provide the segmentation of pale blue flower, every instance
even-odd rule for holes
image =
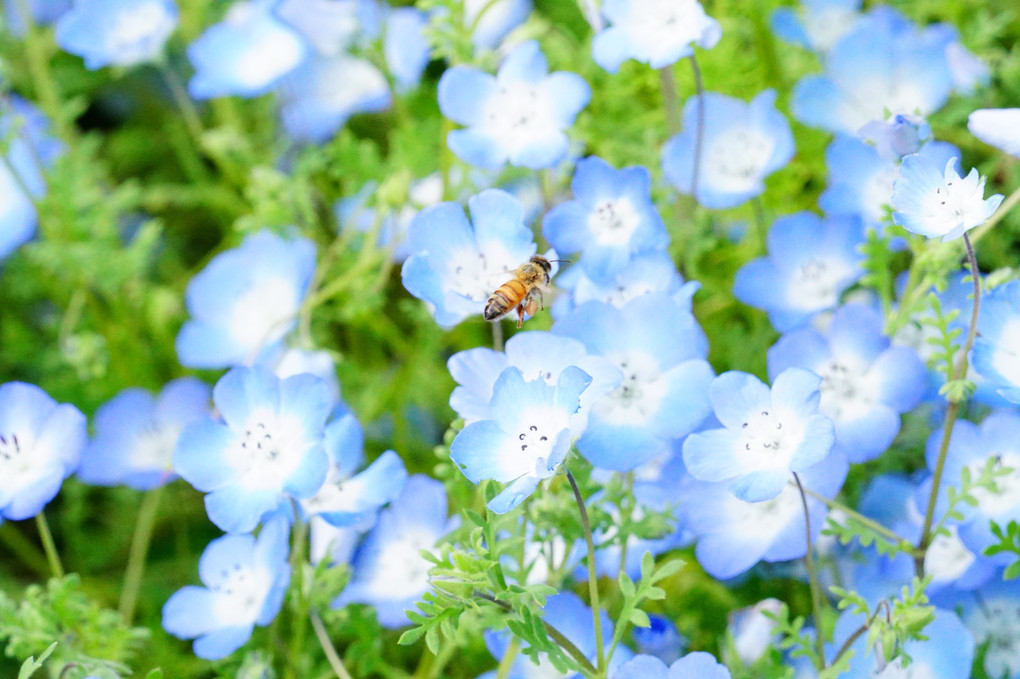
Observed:
[[[471,40],[476,50],[496,49],[510,32],[525,22],[533,8],[532,0],[464,0],[464,26],[472,27]]]
[[[968,128],[974,136],[985,143],[995,147],[1010,155],[1020,158],[1020,108],[1008,109],[979,109],[971,113],[968,120]]]
[[[610,73],[616,73],[623,62],[631,58],[657,69],[670,65],[694,53],[693,44],[709,50],[721,39],[721,29],[717,21],[707,15],[698,0],[604,0],[601,10],[611,24],[595,36],[592,47],[594,61]]]
[[[973,351],[973,362],[975,370],[989,381],[1003,397],[1012,403],[1020,403],[1020,352],[1017,348],[1016,340],[1020,321],[1020,281],[1010,281],[993,289],[981,299],[981,311],[978,318],[978,334]]]
[[[799,8],[781,7],[773,11],[771,18],[771,27],[776,36],[785,41],[825,54],[847,33],[852,30],[861,17],[859,11],[862,0],[803,0]]]
[[[678,632],[676,626],[669,618],[662,615],[651,613],[648,617],[649,627],[633,627],[632,636],[638,651],[642,654],[653,656],[669,665],[679,659],[688,644],[688,640]]]
[[[731,675],[728,669],[709,653],[699,651],[690,653],[672,663],[669,667],[659,658],[648,655],[638,655],[618,668],[612,679],[730,679]]]
[[[55,40],[65,51],[84,57],[86,68],[94,70],[107,66],[129,66],[153,60],[160,56],[166,41],[177,25],[179,12],[174,0],[77,0],[71,9],[60,17],[56,25]]]
[[[932,133],[929,123],[923,117],[901,113],[892,116],[885,120],[874,120],[868,123],[857,132],[860,138],[873,145],[881,157],[899,161],[903,156],[919,152],[924,144],[931,139]]]
[[[25,19],[22,8],[27,8],[33,21],[40,26],[56,22],[62,14],[70,9],[72,5],[72,0],[0,0],[4,10],[2,21],[3,27],[17,37],[23,36],[26,30]]]
[[[365,15],[371,11],[372,0],[276,0],[272,9],[274,16],[282,22],[299,33],[319,55],[328,57],[337,56],[352,47],[359,39]]]
[[[968,646],[971,642],[983,650],[982,667],[987,677],[1005,677],[1014,678],[1020,675],[1020,646],[1017,642],[1020,637],[1020,594],[1015,581],[1001,581],[990,583],[977,595],[963,599],[963,620],[966,626],[963,638]],[[973,642],[969,640],[973,634]]]
[[[766,614],[778,616],[780,612],[781,602],[774,598],[767,598],[752,606],[732,612],[729,617],[729,631],[733,644],[733,649],[742,662],[749,667],[761,658],[769,648],[778,645],[779,637],[776,631],[777,622]]]

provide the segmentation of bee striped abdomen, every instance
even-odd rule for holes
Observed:
[[[493,321],[505,315],[519,304],[527,294],[528,290],[524,284],[514,278],[500,286],[489,298],[483,312],[484,320]]]

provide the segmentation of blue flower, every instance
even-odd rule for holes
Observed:
[[[944,104],[953,88],[953,81],[945,54],[945,45],[937,26],[930,26],[923,32],[895,11],[884,6],[874,9],[833,47],[827,58],[825,75],[806,75],[793,87],[792,114],[803,123],[835,132],[854,133],[871,120],[884,120],[888,114],[917,114],[926,117]]]
[[[324,426],[332,406],[327,386],[322,380],[310,375],[300,375],[281,380],[262,368],[233,368],[214,386],[213,399],[222,421],[206,418],[188,425],[181,433],[173,460],[175,472],[199,490],[206,492],[205,505],[211,521],[226,532],[249,532],[269,513],[275,511],[287,498],[306,499],[316,494],[325,482],[329,466],[329,457],[324,447]]]
[[[464,26],[471,28],[471,41],[476,50],[495,49],[510,32],[525,22],[533,8],[531,0],[465,0],[463,4]]]
[[[694,158],[699,126],[699,106],[703,103],[705,108],[700,161],[697,179],[697,200],[707,208],[725,208],[737,206],[765,191],[765,177],[788,164],[794,153],[793,137],[788,121],[775,107],[776,91],[766,90],[757,95],[749,104],[738,99],[715,93],[691,97],[685,105],[683,115],[683,131],[667,141],[662,150],[662,165],[666,177],[678,191],[690,195],[693,183]]]
[[[913,350],[903,346],[891,346],[890,340],[883,335],[883,318],[879,312],[863,304],[850,304],[837,310],[825,334],[810,327],[802,327],[783,336],[768,352],[768,371],[772,379],[788,368],[795,367],[811,370],[822,378],[820,412],[831,419],[835,428],[836,446],[852,462],[863,462],[877,457],[891,445],[900,429],[900,415],[913,409],[924,396],[927,376],[925,365]]]
[[[226,535],[210,542],[199,561],[199,576],[205,587],[186,586],[173,594],[162,608],[162,625],[166,631],[181,639],[195,639],[194,652],[198,657],[213,660],[225,657],[244,645],[250,637],[255,625],[267,626],[279,612],[290,578],[291,571],[288,561],[288,523],[280,516],[263,527],[257,539],[250,535]]]
[[[995,211],[1004,198],[998,193],[985,200],[983,196],[985,180],[974,167],[964,179],[957,171],[956,158],[950,159],[943,168],[918,153],[903,158],[899,178],[895,181],[892,199],[893,221],[911,232],[928,237],[940,236],[943,241],[953,240],[969,230],[985,222]]]
[[[835,217],[824,220],[807,211],[778,218],[771,226],[767,237],[768,256],[747,262],[736,274],[733,292],[735,297],[746,304],[766,310],[774,327],[782,332],[807,322],[819,312],[835,308],[843,291],[850,286],[863,274],[862,263],[864,258],[857,248],[864,240],[864,229],[860,219],[853,217]]]
[[[1020,672],[1020,656],[1017,652],[1016,642],[1020,635],[1020,597],[1015,581],[997,581],[982,589],[980,596],[967,597],[963,601],[964,606],[963,619],[966,626],[963,637],[969,647],[971,634],[974,643],[983,650],[983,668],[987,677],[1016,677]]]
[[[374,0],[276,0],[272,11],[276,18],[296,31],[307,41],[317,54],[324,56],[337,56],[355,45],[364,30],[365,17],[373,15]]]
[[[1020,158],[1020,107],[1009,109],[979,109],[971,113],[968,119],[968,129],[978,139],[1005,152],[1010,155]]]
[[[188,86],[189,93],[198,100],[233,95],[244,97],[257,97],[267,92],[282,77],[290,72],[306,58],[309,47],[306,41],[289,26],[278,20],[271,12],[276,0],[241,0],[232,4],[223,21],[210,27],[195,41],[188,46],[187,54],[196,71]]]
[[[23,8],[27,8],[35,24],[44,25],[57,21],[62,14],[70,9],[73,0],[26,0],[22,3],[17,0],[3,0],[2,5],[5,10],[3,18],[2,26],[16,36],[20,37],[24,35],[26,29]]]
[[[762,502],[746,502],[736,497],[724,483],[707,483],[690,480],[684,485],[680,510],[682,523],[697,536],[695,552],[699,563],[713,577],[727,579],[743,573],[760,560],[769,562],[790,560],[802,557],[806,554],[804,511],[798,488],[787,482],[776,497]],[[821,461],[798,474],[804,487],[826,497],[833,497],[839,492],[848,471],[848,463],[838,454],[830,454]],[[824,527],[827,510],[824,503],[812,497],[807,498],[813,545]]]
[[[1013,403],[1020,403],[1020,354],[1016,347],[1017,329],[1020,325],[1020,281],[1010,281],[985,294],[981,300],[981,310],[978,320],[978,336],[974,343],[973,360],[975,370],[992,384],[1004,398]]]
[[[180,433],[184,427],[210,412],[210,388],[196,378],[185,377],[169,382],[156,398],[146,389],[132,388],[123,390],[97,410],[93,421],[94,437],[84,453],[77,476],[86,483],[101,485],[124,484],[139,490],[147,490],[164,484],[173,479],[172,458]]]
[[[900,161],[903,156],[919,152],[921,148],[932,136],[930,125],[923,117],[900,113],[892,116],[886,120],[873,120],[861,128],[858,133],[863,140],[873,145],[881,157]]]
[[[178,10],[174,0],[77,0],[72,9],[61,16],[56,25],[55,37],[58,45],[66,51],[84,57],[86,68],[94,70],[107,66],[130,66],[155,59],[160,55],[167,39],[178,23]]]
[[[470,316],[480,317],[487,301],[493,291],[509,279],[512,271],[531,257],[536,250],[531,231],[523,223],[523,206],[516,198],[500,190],[488,189],[468,199],[471,222],[465,217],[462,206],[453,202],[446,202],[425,208],[414,217],[408,232],[411,254],[402,267],[402,281],[408,292],[431,305],[437,323],[444,327],[450,327]]]
[[[683,444],[683,460],[692,477],[709,482],[728,482],[733,493],[742,500],[754,503],[775,498],[790,481],[790,472],[800,472],[816,464],[831,452],[835,439],[832,420],[819,412],[821,377],[801,368],[789,368],[776,376],[771,389],[752,375],[735,371],[724,373],[714,380],[708,391],[716,418],[724,427],[690,434]]]
[[[37,386],[19,382],[0,384],[0,519],[20,520],[35,516],[58,492],[64,479],[78,468],[81,453],[87,441],[85,416],[71,404],[59,404]]]
[[[37,223],[37,212],[32,200],[45,194],[47,186],[42,173],[63,150],[63,145],[48,134],[49,122],[35,106],[12,93],[2,99],[0,121],[0,138],[5,140],[4,158],[6,162],[0,164],[0,262],[34,235]]]
[[[630,167],[617,170],[601,159],[593,156],[578,162],[571,186],[575,199],[556,206],[547,213],[543,221],[543,234],[560,255],[581,252],[580,263],[589,278],[604,281],[622,272],[634,254],[646,251],[663,251],[670,241],[665,227],[651,200],[649,172],[643,167]]]
[[[384,2],[361,2],[368,5],[368,11],[362,11],[362,32],[365,37],[373,39],[382,38],[382,50],[388,71],[393,78],[398,92],[406,91],[417,85],[431,57],[430,49],[425,33],[427,18],[422,12],[412,7],[393,8]]]
[[[239,247],[219,254],[189,282],[186,292],[186,304],[192,318],[183,325],[175,343],[181,365],[199,368],[223,368],[264,358],[276,349],[285,335],[297,324],[297,313],[310,285],[315,265],[315,244],[304,238],[286,239],[265,230],[247,236]]]
[[[859,10],[862,0],[803,0],[799,12],[793,8],[783,7],[774,10],[771,17],[771,27],[776,36],[785,41],[822,53],[828,52],[843,36],[854,28],[860,18]]]
[[[649,622],[649,627],[633,627],[632,636],[638,650],[642,654],[653,656],[669,665],[679,659],[688,644],[688,640],[679,633],[674,623],[668,618],[662,615],[654,614],[649,614],[648,618]]]
[[[672,663],[669,667],[659,658],[648,655],[638,655],[618,668],[612,679],[731,679],[730,671],[709,653],[699,651],[690,653]]]
[[[358,548],[352,563],[352,578],[346,589],[333,601],[333,608],[355,603],[374,605],[380,625],[387,628],[395,628],[410,624],[406,612],[429,588],[428,571],[432,564],[420,555],[420,550],[432,550],[441,538],[451,530],[453,525],[447,517],[447,499],[442,483],[421,475],[409,477],[398,498],[379,514],[377,525]]]
[[[946,46],[946,57],[955,91],[964,95],[971,95],[979,85],[987,85],[990,79],[990,72],[988,66],[977,57],[966,49],[957,39]],[[954,28],[952,32],[955,38],[956,32]]]
[[[304,373],[308,373],[320,378],[326,383],[330,395],[331,403],[337,404],[341,403],[340,386],[336,371],[336,364],[332,354],[326,350],[313,351],[294,348],[290,348],[285,351],[276,363],[273,373],[281,379]]]
[[[586,303],[555,322],[553,332],[581,340],[591,354],[606,358],[623,373],[623,383],[592,406],[586,431],[577,442],[578,451],[596,467],[619,471],[629,471],[667,450],[672,440],[693,431],[710,412],[706,391],[714,373],[706,360],[707,340],[693,316],[662,293],[652,293],[632,300],[620,309],[597,301]]]
[[[458,433],[451,445],[451,459],[474,484],[489,478],[509,485],[487,505],[495,513],[504,513],[516,507],[537,488],[539,482],[556,474],[579,431],[579,424],[574,417],[580,406],[579,397],[591,382],[591,376],[576,367],[569,367],[561,371],[554,387],[542,379],[526,381],[518,367],[508,367],[494,384],[490,408],[492,418],[474,422]]]
[[[568,149],[568,138],[564,131],[572,125],[576,116],[590,102],[591,89],[579,75],[566,72],[548,73],[548,64],[536,41],[527,41],[519,45],[508,55],[495,76],[473,68],[456,66],[446,71],[438,83],[438,99],[442,115],[467,128],[450,132],[447,140],[450,150],[466,163],[487,169],[498,169],[507,163],[532,169],[551,168],[565,157]]]
[[[781,602],[774,598],[767,598],[754,605],[731,613],[729,617],[729,632],[733,642],[733,651],[748,668],[761,658],[770,648],[778,644],[779,636],[776,632],[777,621],[765,614],[776,616],[780,614]]]
[[[592,46],[594,61],[608,72],[616,73],[625,60],[634,59],[657,69],[670,65],[694,53],[693,44],[709,50],[721,39],[721,28],[716,20],[706,15],[698,0],[678,0],[667,2],[656,0],[606,0],[602,5],[602,12],[611,25],[595,35]]]

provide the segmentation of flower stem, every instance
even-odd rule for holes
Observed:
[[[119,611],[124,621],[130,624],[133,618],[144,574],[146,559],[164,488],[160,486],[146,493],[139,509],[132,538],[119,605]]]
[[[291,590],[295,594],[296,602],[294,620],[289,646],[288,661],[285,673],[286,679],[298,679],[298,670],[294,659],[302,657],[307,626],[306,622],[310,619],[310,606],[305,592],[304,573],[304,566],[308,561],[308,542],[307,538],[308,524],[299,520],[294,523],[293,542],[291,557],[291,570],[294,581]]]
[[[313,629],[330,666],[339,679],[352,679],[345,667],[341,658],[332,644],[324,624],[320,616],[314,609],[309,612],[309,617]]]
[[[754,233],[753,238],[749,239],[757,254],[763,254],[767,252],[767,240],[768,226],[764,206],[759,195],[750,200],[754,213]]]
[[[691,194],[697,201],[697,188],[699,177],[705,127],[705,113],[704,109],[705,93],[701,72],[693,51],[689,58],[695,82],[697,97],[697,128],[695,136],[694,162],[692,175]]]
[[[823,600],[819,585],[816,567],[812,552],[810,517],[805,492],[798,474],[794,471],[793,476],[797,486],[801,500],[805,521],[805,532],[806,544],[805,563],[808,571],[809,581],[816,632],[815,636],[816,646],[816,651],[818,655],[817,669],[821,670],[825,669],[824,642],[822,631],[822,618]]]
[[[496,679],[507,679],[512,669],[520,648],[520,639],[517,637],[513,637],[510,642],[502,659],[501,659],[497,669]]]
[[[16,556],[20,562],[37,573],[40,577],[44,578],[49,574],[50,570],[45,556],[32,541],[25,537],[15,526],[11,521],[0,525],[0,543],[6,546],[10,554]]]
[[[924,578],[924,558],[933,538],[932,531],[936,506],[953,428],[959,413],[960,401],[951,400],[947,408],[942,437],[932,479],[932,485],[927,505],[921,534],[915,555],[915,571],[918,577]],[[953,381],[963,379],[967,373],[968,363],[968,356],[977,333],[977,326],[980,304],[980,275],[974,250],[968,234],[964,233],[963,238],[966,248],[973,286],[973,305],[967,337],[955,364],[952,376]]]
[[[43,34],[36,22],[32,13],[29,0],[14,0],[14,7],[25,25],[25,33],[23,41],[27,58],[27,64],[36,93],[43,110],[52,121],[60,138],[69,143],[73,140],[74,132],[61,107],[61,96],[50,68],[51,49],[44,43]]]
[[[589,518],[584,502],[577,484],[572,474],[566,470],[566,476],[571,486],[579,510],[587,548],[587,561],[590,603],[592,611],[596,650],[596,669],[600,675],[604,675],[605,669],[605,650],[603,644],[601,612],[595,561],[595,551]]]
[[[659,69],[661,91],[667,126],[670,136],[677,134],[681,130],[680,117],[680,110],[674,74],[671,65]]]
[[[501,320],[497,320],[491,323],[493,339],[493,346],[495,351],[502,352],[504,348],[504,338]]]
[[[41,509],[35,518],[41,542],[45,551],[51,572],[54,577],[60,578],[64,577],[65,573],[50,530],[43,511]]]
[[[883,535],[893,541],[900,543],[910,543],[906,539],[892,531],[883,525],[835,500],[826,497],[810,489],[805,488],[804,492],[811,497],[824,503],[831,510],[838,510],[852,517],[858,522]]]

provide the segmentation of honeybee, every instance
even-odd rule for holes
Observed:
[[[488,321],[497,321],[515,309],[518,315],[517,328],[521,327],[525,314],[534,315],[539,308],[544,309],[544,292],[550,281],[551,263],[570,260],[551,260],[534,254],[528,261],[517,268],[512,274],[512,278],[498,288],[489,298],[483,312],[484,319]]]

